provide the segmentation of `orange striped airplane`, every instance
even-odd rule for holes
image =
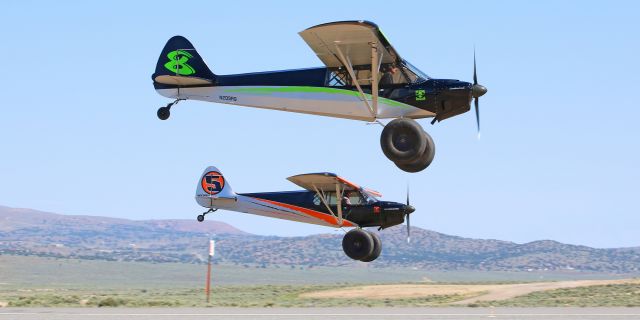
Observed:
[[[208,212],[198,215],[197,220],[202,222],[207,214],[221,209],[319,225],[342,228],[353,228],[345,234],[342,242],[343,250],[348,257],[368,263],[378,258],[383,248],[378,235],[362,228],[368,227],[376,227],[380,230],[403,223],[407,219],[407,238],[409,242],[409,217],[416,209],[409,204],[408,193],[406,204],[379,200],[382,195],[379,192],[361,187],[333,173],[314,173],[291,176],[288,180],[305,189],[296,191],[252,193],[235,193],[219,169],[212,166],[206,168],[197,184],[196,201],[202,207],[209,208]]]

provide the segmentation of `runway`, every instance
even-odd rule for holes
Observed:
[[[640,319],[640,308],[1,308],[0,313],[0,320],[10,319],[21,320],[69,320],[92,319],[128,319],[143,320],[160,319],[164,320],[217,319],[249,320],[254,319],[264,320],[287,319],[431,319],[445,319],[449,320],[476,319],[524,319],[531,320],[554,319]]]

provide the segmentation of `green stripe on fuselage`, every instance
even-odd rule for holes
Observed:
[[[250,93],[259,94],[282,93],[293,93],[297,92],[312,93],[323,93],[345,95],[354,96],[359,98],[360,94],[356,91],[323,87],[293,86],[287,87],[251,87],[231,89],[226,89],[225,93]],[[392,106],[405,108],[412,107],[412,106],[393,100],[381,97],[379,97],[379,102]],[[370,100],[372,98],[370,94],[365,94],[366,98]]]

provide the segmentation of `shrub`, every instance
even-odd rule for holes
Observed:
[[[126,303],[123,299],[119,299],[111,297],[108,297],[108,298],[100,300],[97,305],[99,307],[116,307],[121,305],[125,305]]]

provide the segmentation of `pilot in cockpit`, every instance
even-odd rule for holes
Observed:
[[[342,199],[342,205],[346,207],[347,207],[351,206],[350,193],[349,191],[348,191],[344,193]]]
[[[395,83],[395,75],[398,74],[399,70],[396,65],[392,65],[386,68],[385,69],[383,75],[380,80],[380,87],[382,88],[387,87]]]

